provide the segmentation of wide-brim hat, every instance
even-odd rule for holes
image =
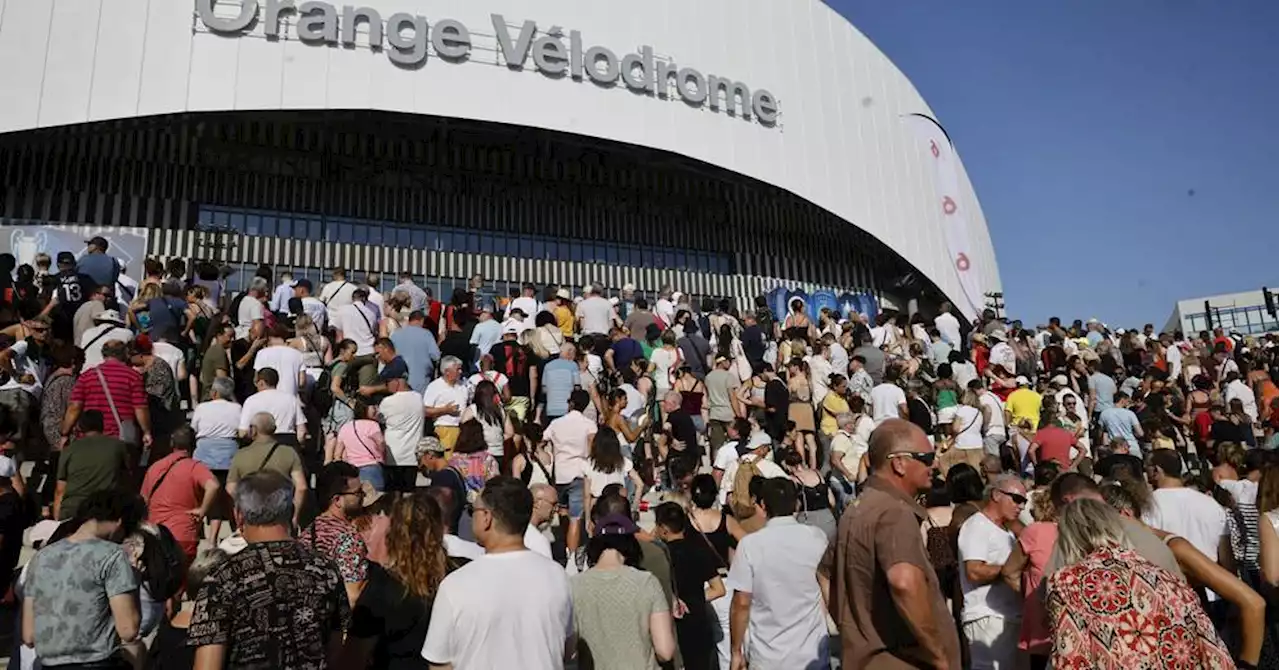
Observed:
[[[124,326],[126,322],[121,316],[118,311],[111,309],[107,309],[93,317],[93,321],[99,323],[107,322],[108,323],[114,323],[118,325]]]

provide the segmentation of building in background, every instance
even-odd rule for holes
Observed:
[[[656,0],[639,11],[606,11],[590,0],[532,3],[367,0],[363,7],[299,2],[304,11],[255,0],[78,0],[74,2],[9,2],[0,16],[0,207],[0,223],[130,227],[148,229],[148,254],[230,264],[232,290],[240,288],[262,262],[320,282],[332,267],[391,276],[407,269],[442,296],[478,272],[501,294],[526,281],[576,287],[597,280],[614,291],[629,282],[647,294],[667,285],[697,297],[732,297],[742,305],[776,287],[868,296],[887,309],[951,300],[970,317],[981,309],[984,293],[1001,291],[994,252],[979,204],[950,137],[904,75],[852,25],[821,1],[764,2]]]
[[[1276,332],[1279,328],[1276,310],[1278,290],[1271,288],[1183,300],[1177,303],[1163,330],[1167,332],[1180,330],[1190,337],[1202,331],[1220,327],[1228,332],[1235,331],[1245,335],[1255,335],[1268,332]]]

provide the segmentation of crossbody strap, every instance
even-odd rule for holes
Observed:
[[[87,350],[94,344],[110,333],[110,332],[116,328],[107,328],[98,334],[94,337],[82,347],[83,350]]]
[[[261,471],[265,469],[271,458],[279,447],[280,445],[277,441],[271,448],[268,452],[267,456],[263,460],[260,465],[257,471]]]
[[[116,423],[118,433],[119,433],[121,424],[121,419],[104,376],[99,366],[93,369],[102,387],[108,403],[112,416]]]
[[[157,480],[151,489],[147,496],[147,500],[151,500],[167,477],[181,461],[190,459],[188,456],[182,456],[174,461]]]
[[[322,300],[321,302],[327,307],[329,303],[343,288],[351,282],[344,280],[342,284],[328,298]]]
[[[719,552],[704,531],[701,530],[696,524],[690,512],[686,511],[690,526],[694,528],[698,533],[712,553],[718,560],[722,568],[727,569],[729,568],[726,557],[721,556]],[[722,510],[721,514],[725,514]]]

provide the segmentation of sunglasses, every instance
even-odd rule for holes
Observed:
[[[888,458],[907,457],[917,461],[926,466],[932,466],[936,458],[936,452],[895,452],[888,455]]]
[[[1024,495],[999,489],[996,490],[1007,496],[1019,506],[1025,505],[1028,501],[1028,497]]]

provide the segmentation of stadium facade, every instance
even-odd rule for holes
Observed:
[[[333,266],[387,274],[409,269],[442,293],[477,271],[504,291],[521,280],[575,286],[598,280],[614,290],[629,282],[648,293],[668,284],[696,296],[730,296],[742,302],[779,286],[862,295],[892,309],[949,299],[970,315],[1000,286],[993,248],[977,198],[948,134],[904,75],[847,21],[820,1],[662,0],[635,5],[568,0],[524,4],[501,0],[366,0],[358,6],[284,0],[0,0],[0,217],[4,222],[144,230],[147,253],[164,257],[209,258],[238,267],[233,289],[261,262],[319,280]]]

